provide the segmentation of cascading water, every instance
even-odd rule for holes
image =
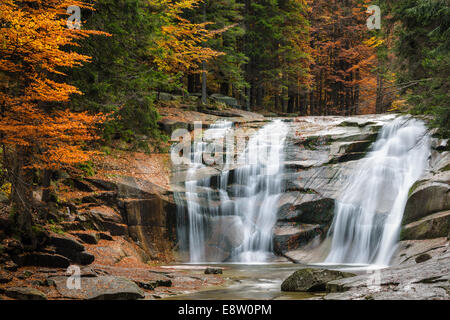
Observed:
[[[287,126],[281,121],[275,121],[263,127],[250,137],[246,146],[241,154],[237,156],[237,166],[232,166],[228,162],[223,166],[221,174],[212,178],[196,179],[199,170],[206,168],[203,159],[205,151],[220,139],[226,140],[232,126],[231,122],[223,121],[214,124],[202,134],[208,141],[194,142],[193,147],[192,161],[188,169],[185,185],[185,196],[176,193],[177,206],[181,209],[181,214],[187,216],[188,221],[181,220],[178,230],[183,230],[180,237],[185,239],[188,244],[190,262],[196,263],[209,261],[213,262],[230,261],[251,263],[264,262],[271,251],[273,228],[276,222],[277,202],[282,191],[281,178],[283,171],[283,147],[287,132]]]
[[[416,180],[421,176],[427,165],[427,161],[430,151],[430,143],[426,128],[423,122],[416,119],[401,117],[388,124],[384,125],[372,150],[360,164],[354,175],[350,178],[342,196],[337,203],[334,220],[330,230],[332,237],[331,250],[325,262],[335,264],[371,264],[384,266],[388,265],[395,250],[404,210],[409,190]]]

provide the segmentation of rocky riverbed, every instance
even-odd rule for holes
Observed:
[[[203,291],[201,297],[206,297],[208,288],[228,288],[230,284],[227,274],[204,274],[202,270],[174,268],[173,262],[183,258],[177,239],[177,208],[173,195],[174,190],[182,194],[187,175],[182,167],[171,173],[170,162],[167,154],[157,158],[138,153],[123,159],[117,155],[104,158],[102,166],[110,171],[81,179],[60,175],[57,180],[61,185],[67,185],[71,192],[60,192],[58,201],[48,204],[41,203],[39,189],[35,195],[35,202],[42,207],[38,214],[51,223],[36,231],[40,236],[39,249],[31,252],[11,236],[7,206],[3,202],[0,214],[0,298],[8,299],[157,299]],[[284,278],[296,269],[308,264],[321,262],[329,249],[329,242],[326,236],[333,218],[335,201],[339,199],[347,177],[370,149],[382,125],[392,120],[395,114],[349,117],[307,117],[282,119],[290,127],[286,147],[284,186],[285,193],[279,198],[277,220],[274,231],[274,249],[279,258],[293,268],[283,274]],[[400,244],[391,267],[380,271],[376,275],[380,287],[372,286],[373,274],[365,271],[353,277],[327,282],[325,290],[315,299],[448,299],[449,272],[450,162],[448,141],[433,137],[429,167],[421,179],[411,188],[404,216]],[[225,117],[245,129],[259,128],[272,119],[240,111],[217,115],[194,112],[181,118],[169,110],[161,121],[162,128],[168,132],[177,127],[192,129],[189,124],[199,119],[211,122]],[[80,265],[82,290],[67,290],[68,265]],[[229,240],[219,243],[225,261],[234,247],[240,245],[238,236],[228,233]],[[212,180],[220,174],[220,168],[211,167],[197,174]],[[281,278],[276,279],[276,294],[260,297],[270,299],[280,297]],[[251,286],[255,290],[264,290],[263,286]],[[310,293],[296,298],[311,298]],[[267,267],[276,272],[272,265]]]

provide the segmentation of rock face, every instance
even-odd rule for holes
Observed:
[[[281,291],[296,292],[318,292],[325,291],[327,283],[331,281],[355,276],[355,274],[331,270],[323,269],[304,268],[306,269],[301,269],[295,272],[285,280],[283,282],[281,286]]]
[[[403,224],[407,224],[420,219],[430,214],[446,210],[450,210],[450,171],[443,171],[445,172],[440,172],[425,180],[419,182],[414,185],[411,192],[406,205],[403,220]]]
[[[62,277],[52,277],[49,279],[53,280],[59,293],[65,298],[76,299],[99,300],[131,300],[144,298],[144,293],[134,282],[122,277],[105,276],[93,277],[80,277],[80,289],[72,289],[67,286],[68,277],[60,276]]]
[[[399,300],[406,299],[410,300],[439,299],[444,299],[446,300],[450,298],[450,254],[447,250],[444,254],[422,262],[398,266],[376,271],[351,278],[332,281],[327,284],[327,290],[329,294],[325,296],[325,299],[336,300],[346,300],[350,299],[365,300],[369,299],[382,300]]]
[[[408,224],[404,226],[401,232],[401,240],[430,239],[442,237],[446,237],[449,235],[450,225],[450,210],[448,211],[440,212],[429,215],[417,221]]]

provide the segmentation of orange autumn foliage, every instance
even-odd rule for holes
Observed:
[[[95,34],[108,35],[103,32],[67,29],[66,23],[68,16],[66,12],[67,8],[73,5],[92,10],[92,5],[82,1],[66,0],[3,0],[0,4],[0,138],[4,151],[12,154],[19,149],[26,150],[28,158],[23,164],[27,167],[33,167],[53,169],[72,165],[76,163],[85,161],[93,154],[84,148],[86,142],[97,138],[93,130],[95,125],[104,121],[104,116],[84,113],[74,113],[68,110],[61,110],[61,104],[67,102],[71,94],[82,94],[77,88],[62,81],[64,74],[61,68],[69,68],[81,65],[91,59],[87,56],[71,51],[69,46],[77,46],[76,40]]]

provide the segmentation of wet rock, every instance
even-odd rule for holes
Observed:
[[[38,290],[30,287],[12,287],[5,290],[4,294],[8,297],[15,299],[22,300],[46,300],[47,298],[45,294]]]
[[[278,215],[278,221],[285,221],[298,222],[308,224],[327,224],[332,221],[334,212],[334,200],[330,198],[324,198],[312,192],[304,194],[305,193],[296,192],[282,195],[280,202],[280,207]]]
[[[283,282],[281,286],[281,291],[296,292],[318,292],[326,290],[326,284],[331,281],[339,279],[347,278],[356,276],[355,274],[325,269],[321,269],[305,268],[306,269],[301,269],[295,272],[285,280]]]
[[[277,223],[277,226],[275,227],[273,239],[274,243],[275,252],[282,253],[299,248],[306,245],[316,237],[322,233],[319,225],[304,224],[292,223]]]
[[[448,235],[450,228],[450,211],[445,211],[429,215],[415,222],[410,223],[403,227],[400,236],[401,240],[428,239],[443,237],[445,237]]]
[[[222,268],[211,268],[209,267],[205,269],[204,273],[207,274],[223,274],[223,272]]]
[[[69,289],[67,286],[67,281],[68,277],[60,276],[51,278],[55,283],[56,288],[61,295],[66,298],[77,299],[100,300],[131,300],[144,298],[144,292],[139,288],[137,284],[123,277],[106,276],[90,277],[81,277],[80,289]]]
[[[415,258],[416,263],[421,263],[426,261],[432,258],[431,255],[430,255],[426,253],[420,255]]]

